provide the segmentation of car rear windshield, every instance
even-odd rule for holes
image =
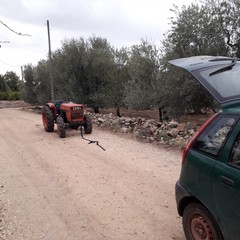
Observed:
[[[226,140],[229,133],[234,125],[236,121],[236,117],[227,115],[220,114],[217,118],[216,118],[205,128],[196,141],[193,146],[193,148],[200,151],[213,156],[218,156],[218,155]]]
[[[203,69],[199,71],[196,75],[198,78],[200,74],[202,81],[203,85],[213,93],[213,95],[217,95],[217,99],[221,100],[219,101],[224,101],[238,99],[240,98],[240,63],[237,63],[237,64],[229,68],[224,68],[224,66],[219,66],[212,68]]]

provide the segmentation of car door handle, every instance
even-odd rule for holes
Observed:
[[[220,179],[222,183],[233,188],[234,186],[235,188],[235,181],[225,176],[220,176]]]

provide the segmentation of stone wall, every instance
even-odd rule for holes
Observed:
[[[123,117],[118,117],[111,113],[109,114],[92,114],[93,124],[105,129],[107,129],[124,134],[131,134],[136,138],[144,141],[153,143],[153,142],[170,146],[182,148],[186,145],[189,140],[195,133],[197,129],[197,126],[190,122],[186,123],[180,123],[174,120],[166,122],[159,122],[152,119],[147,119],[140,117],[135,118]]]

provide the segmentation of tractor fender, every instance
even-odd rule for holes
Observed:
[[[47,105],[51,110],[53,114],[55,120],[56,120],[57,112],[57,110],[54,104],[52,103],[46,103],[46,107]]]

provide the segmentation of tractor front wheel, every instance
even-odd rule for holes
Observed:
[[[66,133],[65,124],[63,118],[59,116],[57,119],[57,128],[58,134],[60,138],[64,138],[66,137]]]
[[[44,128],[46,132],[53,132],[54,130],[54,118],[53,113],[49,107],[48,106],[44,106],[42,110],[42,119]]]
[[[84,118],[84,132],[87,134],[91,134],[92,132],[92,120],[90,116],[89,115],[85,115]]]

